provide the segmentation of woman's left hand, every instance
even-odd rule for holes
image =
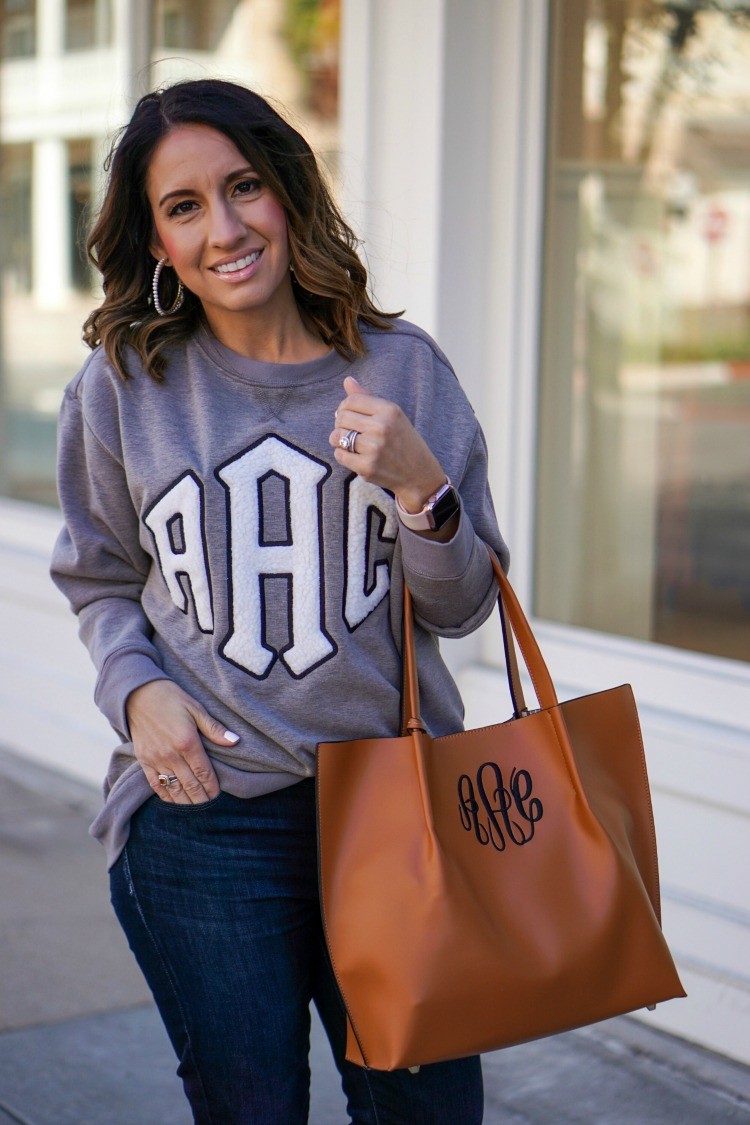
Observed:
[[[366,392],[353,377],[347,376],[344,382],[345,397],[339,405],[335,417],[335,427],[329,437],[329,443],[335,447],[334,455],[337,461],[366,480],[394,493],[408,512],[420,511],[425,502],[444,483],[446,476],[439,462],[398,405],[383,398]],[[339,447],[339,440],[351,430],[358,431],[353,453]]]

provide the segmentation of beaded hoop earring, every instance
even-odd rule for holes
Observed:
[[[178,278],[178,286],[177,295],[171,308],[164,309],[160,302],[158,290],[160,276],[163,268],[167,261],[165,257],[158,261],[153,274],[152,289],[154,307],[159,316],[164,317],[175,313],[182,307],[184,300],[184,288],[182,283]]]

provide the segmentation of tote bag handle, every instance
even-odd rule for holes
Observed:
[[[517,642],[541,709],[557,706],[558,702],[553,682],[535,637],[513,589],[494,552],[487,546],[498,587],[498,605],[501,621],[506,661],[506,673],[516,719],[528,713],[521,684],[515,646]],[[414,639],[413,602],[406,582],[404,588],[403,675],[402,696],[403,702],[402,735],[424,728],[420,713],[417,660]]]

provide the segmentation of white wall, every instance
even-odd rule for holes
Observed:
[[[407,316],[430,331],[436,324],[439,282],[440,138],[442,131],[442,104],[441,95],[443,39],[442,0],[378,0],[377,4],[363,0],[344,5],[341,83],[343,206],[357,230],[366,234],[365,257],[382,307],[390,311],[407,307]]]

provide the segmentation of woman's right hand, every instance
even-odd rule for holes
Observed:
[[[229,746],[236,745],[240,738],[210,716],[204,707],[171,680],[159,679],[140,686],[129,695],[126,704],[127,717],[136,757],[141,764],[152,789],[164,801],[183,805],[203,803],[218,795],[220,788],[214,769],[199,736],[199,731],[212,742]],[[176,776],[178,781],[166,787],[159,782],[159,774]]]

